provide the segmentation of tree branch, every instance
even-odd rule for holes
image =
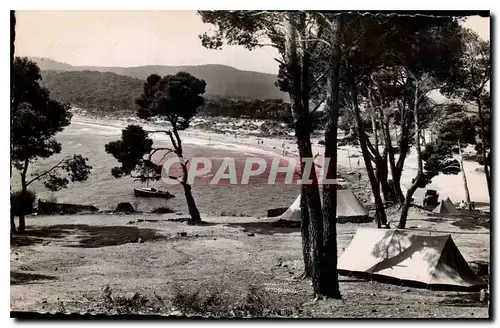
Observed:
[[[326,74],[330,72],[331,69],[330,68],[326,70],[311,83],[311,89],[322,79],[326,76]]]
[[[317,111],[327,98],[326,94],[319,103],[318,101],[318,104],[314,107],[315,108],[311,110],[311,113],[313,113]]]
[[[330,26],[334,23],[329,19],[324,14],[320,12],[317,12],[316,14],[321,17],[321,18],[325,20],[326,23]]]
[[[175,149],[178,150],[179,148],[179,147],[175,141],[173,137],[173,135],[171,131],[169,130],[154,130],[152,131],[145,131],[149,134],[160,133],[164,133],[168,135],[169,136],[172,143]]]
[[[63,159],[54,166],[48,170],[40,174],[28,182],[27,181],[26,186],[28,186],[32,183],[38,180],[47,175],[54,170],[60,166],[68,157],[64,157]]]

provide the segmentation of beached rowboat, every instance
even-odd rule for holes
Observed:
[[[145,187],[143,188],[134,188],[134,195],[138,197],[148,197],[167,198],[171,198],[175,197],[175,196],[167,191],[161,191],[154,188],[151,188]]]

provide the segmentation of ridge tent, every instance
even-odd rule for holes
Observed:
[[[346,222],[367,222],[369,212],[361,202],[357,198],[351,190],[347,189],[339,189],[337,192],[337,222],[341,223]],[[299,195],[286,212],[281,215],[278,219],[285,221],[300,221],[300,205],[301,195]]]
[[[461,213],[455,208],[449,197],[444,200],[441,200],[440,204],[431,212],[438,214],[448,214],[457,215]]]
[[[338,270],[340,275],[370,276],[379,280],[401,282],[418,287],[425,287],[435,289],[442,289],[479,290],[485,287],[486,283],[473,272],[454,243],[451,235],[431,236],[415,235],[403,230],[390,230],[382,229],[360,228],[338,260]]]

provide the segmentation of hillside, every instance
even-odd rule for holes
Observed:
[[[71,72],[82,71],[107,72],[142,80],[151,74],[155,73],[161,75],[175,74],[180,71],[184,71],[203,79],[207,82],[206,96],[211,97],[221,97],[251,99],[279,99],[288,100],[288,95],[280,91],[274,84],[276,80],[276,75],[250,71],[243,71],[232,67],[221,65],[177,66],[150,66],[128,67],[108,67],[86,66],[73,66],[68,64],[55,61],[46,58],[30,57],[30,59],[36,62],[43,71]],[[81,75],[76,75],[67,74],[65,78],[72,76],[76,78]],[[47,81],[47,85],[53,85],[52,81]]]
[[[135,100],[141,93],[143,84],[142,80],[109,72],[83,71],[77,71],[73,72],[67,71],[42,71],[42,84],[49,89],[53,98],[57,100],[73,104],[73,105],[91,110],[98,109],[102,112],[107,112],[121,110],[130,111],[135,109]]]

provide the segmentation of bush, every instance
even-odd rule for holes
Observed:
[[[251,317],[290,316],[297,312],[297,309],[292,309],[281,304],[275,297],[259,287],[250,285],[244,298],[236,299],[230,295],[224,293],[221,287],[214,287],[208,288],[204,294],[199,289],[192,291],[178,286],[174,286],[174,293],[171,302],[173,306],[183,314],[209,315],[229,317]]]
[[[134,213],[136,212],[133,206],[128,202],[121,202],[123,203],[119,203],[116,208],[116,212],[123,213]]]
[[[260,287],[252,285],[248,286],[247,292],[242,295],[227,291],[223,285],[208,285],[203,284],[198,287],[193,287],[173,285],[171,296],[165,299],[154,292],[152,296],[135,292],[120,295],[116,293],[107,285],[102,289],[100,294],[96,298],[86,295],[80,300],[60,302],[60,307],[65,309],[67,305],[81,310],[83,304],[92,313],[128,314],[159,314],[180,316],[181,315],[197,315],[217,317],[263,317],[284,316],[289,317],[310,316],[309,312],[304,312],[302,308],[302,298],[284,299],[268,292]]]
[[[162,214],[175,213],[175,211],[169,207],[167,206],[161,206],[163,207],[159,207],[152,210],[152,213],[158,214]]]
[[[223,292],[219,289],[214,287],[210,288],[205,294],[202,294],[199,289],[194,290],[188,290],[176,285],[173,288],[173,295],[171,299],[171,304],[183,314],[197,314],[218,313],[222,312],[225,305],[222,296]]]
[[[131,296],[114,295],[110,287],[109,286],[105,286],[101,293],[101,299],[97,302],[96,307],[99,308],[104,307],[107,311],[120,314],[154,313],[158,313],[165,312],[165,304],[163,298],[156,294],[154,294],[155,298],[151,298],[136,292]]]
[[[10,198],[11,204],[11,213],[15,216],[19,216],[23,211],[25,215],[33,213],[35,208],[36,197],[36,193],[31,190],[27,190],[26,194],[24,199],[22,199],[22,192],[20,189],[19,191],[11,192]]]

